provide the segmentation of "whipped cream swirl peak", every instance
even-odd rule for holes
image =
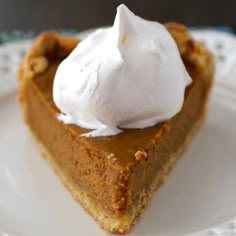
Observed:
[[[62,113],[57,117],[66,124],[75,124],[84,128],[93,129],[90,133],[83,134],[88,137],[105,136],[115,135],[122,131],[122,128],[143,128],[151,126],[168,119],[172,117],[181,110],[184,99],[184,95],[185,89],[192,81],[185,68],[174,40],[164,26],[159,23],[145,20],[133,14],[126,6],[122,4],[117,9],[117,13],[113,26],[109,28],[97,30],[80,43],[77,46],[72,52],[59,66],[55,76],[53,88],[53,98],[56,105]]]

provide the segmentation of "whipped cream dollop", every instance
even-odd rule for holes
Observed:
[[[179,53],[176,43],[164,26],[156,22],[145,20],[133,14],[126,6],[122,4],[117,9],[117,13],[113,26],[109,28],[97,30],[80,43],[77,46],[72,52],[59,66],[55,76],[53,88],[53,98],[56,105],[62,113],[57,117],[66,124],[75,124],[82,127],[95,130],[84,135],[90,137],[115,135],[122,131],[121,128],[143,128],[151,126],[168,119],[172,117],[180,111],[184,100],[184,94],[186,86],[190,84],[192,80],[186,70]]]

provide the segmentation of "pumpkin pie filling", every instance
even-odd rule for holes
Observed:
[[[188,146],[195,132],[202,124],[204,120],[209,92],[211,87],[214,73],[214,61],[212,55],[199,43],[192,39],[184,26],[172,23],[165,25],[168,30],[175,40],[186,68],[193,80],[192,84],[187,87],[182,110],[172,118],[154,126],[142,129],[126,129],[121,133],[113,136],[88,138],[80,135],[88,132],[90,130],[74,125],[66,125],[57,119],[57,114],[60,112],[53,102],[52,89],[55,73],[59,64],[74,48],[78,42],[76,39],[49,32],[41,35],[37,38],[23,62],[19,72],[20,89],[19,97],[25,120],[41,145],[47,158],[65,185],[71,192],[74,197],[98,222],[106,231],[126,234],[141,215],[155,191],[159,187],[174,164]]]

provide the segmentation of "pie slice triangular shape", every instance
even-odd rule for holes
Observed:
[[[206,111],[209,92],[212,84],[214,72],[214,63],[213,56],[199,43],[190,36],[184,26],[177,24],[171,23],[165,25],[177,43],[180,53],[187,70],[193,79],[193,83],[186,88],[184,104],[181,111],[171,119],[157,125],[143,129],[128,129],[118,135],[106,137],[87,138],[81,135],[89,130],[73,125],[65,125],[57,119],[58,110],[54,104],[52,97],[52,86],[55,73],[59,64],[73,49],[79,41],[72,37],[63,36],[52,32],[42,33],[35,41],[31,49],[26,56],[19,70],[19,80],[20,86],[19,97],[25,121],[39,142],[48,160],[62,181],[74,197],[95,220],[99,223],[101,227],[110,232],[125,233],[137,222],[155,191],[163,182],[168,173],[189,144],[194,134],[204,121]]]

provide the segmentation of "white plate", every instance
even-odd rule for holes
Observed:
[[[161,236],[202,235],[236,235],[236,127],[236,88],[216,84],[210,101],[208,117],[205,124],[195,137],[190,147],[174,168],[163,187],[158,190],[143,217],[129,235]],[[74,200],[58,179],[47,162],[42,158],[38,147],[27,128],[22,121],[22,117],[16,97],[16,88],[13,84],[11,89],[5,90],[0,96],[0,206],[0,232],[6,232],[10,235],[25,236],[63,236],[68,235],[73,236],[77,235],[88,236],[94,235],[98,236],[107,235],[97,224]]]

